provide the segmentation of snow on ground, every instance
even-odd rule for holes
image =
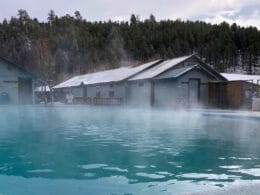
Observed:
[[[35,92],[50,92],[50,88],[47,84],[46,86],[39,86],[35,88]]]

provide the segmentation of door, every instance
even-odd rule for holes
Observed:
[[[18,78],[18,89],[19,103],[22,104],[32,104],[32,79],[24,78]]]
[[[200,94],[200,79],[189,79],[189,86],[188,90],[190,91],[188,91],[189,97],[189,107],[197,107],[199,106]]]

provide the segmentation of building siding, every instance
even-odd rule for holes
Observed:
[[[166,61],[142,72],[123,81],[116,81],[104,84],[102,83],[93,85],[81,86],[80,92],[75,89],[74,97],[77,97],[76,93],[83,97],[91,99],[100,98],[111,98],[110,92],[113,92],[113,98],[118,98],[122,99],[122,103],[132,106],[152,106],[176,108],[181,107],[189,107],[193,101],[193,99],[197,101],[197,105],[207,106],[208,102],[208,82],[219,80],[226,80],[222,77],[219,74],[202,62],[195,56],[192,56],[188,58],[183,58],[183,61],[178,61],[180,58]]]
[[[94,98],[98,97],[96,96],[99,91],[100,94],[100,98],[110,98],[109,94],[110,92],[114,92],[114,98],[124,98],[125,94],[125,84],[122,82],[118,83],[113,83],[101,84],[86,86],[86,90],[87,90],[86,94],[87,98]]]
[[[11,64],[8,63],[4,60],[0,59],[0,94],[4,92],[7,93],[10,99],[10,103],[13,104],[18,104],[19,102],[19,95],[18,91],[19,85],[19,78],[32,78],[26,73],[25,73]],[[32,81],[32,84],[34,84],[34,81]]]
[[[154,81],[154,106],[165,107],[176,107],[177,105],[178,99],[180,95],[180,92],[178,91],[177,84],[176,80],[172,79],[167,79],[163,80],[158,80]]]
[[[208,82],[209,82],[215,79],[206,74],[199,69],[197,69],[189,72],[178,78],[177,81],[179,86],[182,85],[183,87],[183,98],[187,100],[185,101],[188,101],[188,83],[190,78],[200,79],[200,86],[199,90],[200,96],[200,105],[203,106],[207,106],[208,104]],[[185,103],[188,104],[188,102]]]
[[[151,81],[147,80],[142,80],[140,81],[133,81],[128,83],[129,87],[128,85],[129,89],[127,93],[126,91],[127,100],[127,104],[133,106],[150,106],[151,104]]]
[[[170,107],[178,108],[179,107],[188,107],[189,103],[189,79],[199,79],[200,81],[199,93],[200,95],[200,101],[199,99],[200,106],[207,106],[208,102],[208,82],[212,81],[213,79],[212,77],[206,74],[199,69],[195,69],[197,70],[192,70],[189,72],[181,76],[176,79],[172,78],[173,79],[161,79],[155,80],[154,91],[155,102],[154,104],[155,106]],[[168,71],[167,76],[171,73],[169,72]]]

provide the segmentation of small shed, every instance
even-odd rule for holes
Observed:
[[[210,81],[208,90],[209,96],[209,106],[212,108],[235,109],[251,109],[252,107],[252,101],[253,97],[257,95],[257,85],[253,83],[245,81],[227,81],[225,82],[211,82]]]
[[[22,67],[9,61],[4,58],[0,57],[0,104],[30,104],[34,103],[34,85],[35,85],[37,81],[36,76],[35,76]]]

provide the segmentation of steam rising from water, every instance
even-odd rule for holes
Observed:
[[[37,186],[45,192],[54,193],[54,189],[63,194],[78,193],[76,194],[138,193],[147,194],[193,192],[199,190],[239,183],[246,183],[250,180],[259,180],[260,152],[259,140],[260,136],[258,119],[238,116],[234,113],[229,114],[216,111],[190,110],[176,110],[137,109],[122,107],[95,107],[79,106],[33,107],[0,107],[5,115],[0,115],[0,180],[0,193],[7,193],[10,188],[10,183],[16,184],[12,189],[15,194],[42,194],[33,187],[28,189],[23,186]]]

